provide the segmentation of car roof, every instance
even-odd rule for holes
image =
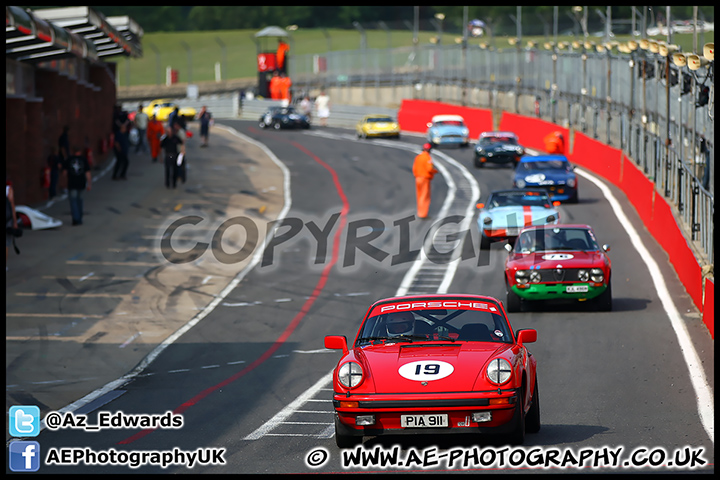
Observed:
[[[541,155],[537,156],[525,156],[521,157],[520,162],[526,163],[540,161],[552,161],[554,160],[569,161],[565,155]]]
[[[368,119],[366,118],[387,118],[387,117],[391,118],[393,117],[389,114],[368,114],[370,115],[366,115],[362,118]]]
[[[462,116],[458,115],[443,114],[441,115],[437,115],[433,116],[431,121],[434,123],[435,122],[446,121],[460,121],[464,122],[464,120]]]
[[[488,132],[483,132],[480,134],[480,138],[495,137],[507,137],[518,138],[518,137],[514,132],[504,131],[492,131]]]

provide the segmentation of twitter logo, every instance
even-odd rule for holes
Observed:
[[[38,435],[40,431],[40,411],[39,406],[29,405],[23,406],[12,406],[9,410],[9,432],[12,437],[34,437]]]

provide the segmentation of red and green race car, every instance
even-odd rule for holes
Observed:
[[[537,332],[531,329],[513,330],[500,301],[489,296],[444,294],[395,297],[377,301],[368,310],[354,341],[349,346],[345,336],[325,336],[325,348],[342,350],[342,354],[333,374],[333,402],[335,413],[335,436],[338,447],[349,448],[361,443],[364,436],[407,434],[431,435],[444,434],[504,434],[512,444],[523,444],[526,432],[535,433],[541,428],[536,359],[528,350],[526,344],[537,341]]]
[[[528,302],[546,300],[567,300],[583,302],[588,301],[598,310],[607,311],[612,310],[611,261],[607,253],[610,249],[609,244],[600,246],[591,227],[583,224],[560,224],[552,225],[524,227],[519,234],[514,246],[505,245],[509,253],[505,265],[506,305],[508,312],[520,312]]]

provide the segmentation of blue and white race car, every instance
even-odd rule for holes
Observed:
[[[438,146],[452,145],[466,147],[469,145],[469,130],[465,124],[463,117],[459,115],[436,115],[432,117],[431,122],[427,124],[428,128],[426,135],[428,142],[435,147]]]
[[[578,203],[578,179],[573,167],[565,155],[543,155],[539,156],[525,156],[520,159],[515,171],[512,185],[516,188],[530,188],[535,189],[540,188],[546,190],[552,200],[573,203]]]
[[[508,189],[491,192],[487,202],[476,204],[480,210],[477,221],[479,230],[481,234],[481,249],[489,249],[492,242],[504,240],[515,241],[523,227],[534,225],[550,225],[559,223],[560,213],[557,207],[561,205],[559,201],[552,202],[546,191],[542,189]]]

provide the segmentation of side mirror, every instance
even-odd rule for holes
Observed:
[[[518,331],[517,342],[518,344],[533,343],[537,341],[537,331],[534,329],[523,329]]]
[[[602,247],[603,250],[607,252],[611,249],[609,244],[603,244]]]
[[[338,349],[343,351],[343,354],[347,354],[349,352],[347,344],[347,340],[345,336],[325,336],[324,342],[325,348],[330,349]]]
[[[505,250],[509,253],[511,253],[514,247],[514,246],[509,243],[506,243],[504,246]]]
[[[429,123],[428,121],[427,126],[429,129],[432,125],[432,123],[430,122]]]

